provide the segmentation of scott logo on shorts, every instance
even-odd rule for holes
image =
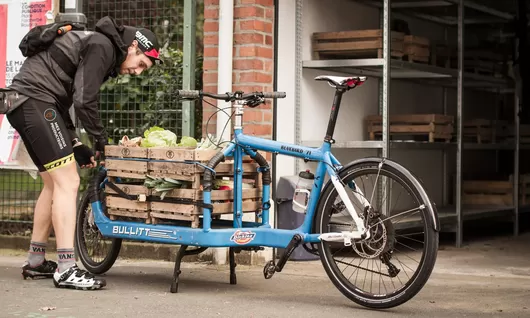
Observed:
[[[230,240],[240,245],[247,244],[252,241],[255,237],[256,233],[249,231],[242,231],[238,230],[231,236]]]
[[[44,165],[45,168],[48,172],[58,168],[67,164],[73,161],[74,159],[74,155],[72,154]]]
[[[52,121],[56,119],[56,111],[54,109],[50,108],[49,108],[44,111],[44,117],[46,120],[51,122]]]

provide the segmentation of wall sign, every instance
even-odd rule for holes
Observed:
[[[0,0],[0,87],[6,87],[10,85],[14,76],[18,73],[25,58],[22,55],[18,47],[21,40],[26,33],[34,26],[46,24],[46,13],[51,10],[51,0],[36,0],[32,1],[18,0]],[[22,165],[16,157],[21,148],[23,153],[20,159],[25,156],[25,150],[17,132],[11,126],[5,116],[0,114],[0,168],[5,168],[31,170],[37,170],[31,161]]]

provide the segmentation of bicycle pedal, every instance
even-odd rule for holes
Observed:
[[[269,279],[272,278],[272,277],[277,270],[276,264],[275,264],[273,260],[270,261],[265,264],[263,271],[265,279]]]

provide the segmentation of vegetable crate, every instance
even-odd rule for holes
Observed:
[[[331,57],[346,58],[350,57],[363,58],[383,58],[383,29],[372,29],[370,30],[358,30],[334,32],[319,32],[313,33],[312,40],[312,44],[313,58],[318,60]],[[391,38],[391,49],[390,56],[401,59],[403,56],[403,47],[404,33],[392,31],[390,36]]]
[[[437,114],[412,114],[408,115],[395,115],[389,116],[389,132],[391,136],[399,135],[402,136],[419,136],[423,139],[428,139],[429,142],[433,142],[439,139],[449,142],[452,138],[454,117],[452,116]],[[366,117],[367,129],[370,140],[375,140],[377,135],[382,135],[382,115],[372,115]]]
[[[169,220],[190,221],[192,227],[198,228],[202,212],[202,187],[201,182],[203,178],[204,167],[219,150],[160,147],[151,148],[116,146],[105,146],[107,175],[111,183],[106,189],[106,201],[108,214],[111,219],[136,218],[154,224]],[[212,216],[218,217],[222,214],[233,214],[233,193],[231,189],[234,172],[232,161],[227,159],[215,168],[215,176],[214,187],[210,194],[213,207]],[[258,212],[261,208],[261,193],[262,185],[258,170],[259,165],[245,156],[243,164],[243,213],[250,212]],[[122,191],[115,191],[114,186],[118,187]]]

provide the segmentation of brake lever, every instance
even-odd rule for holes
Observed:
[[[247,106],[248,106],[252,108],[256,107],[265,102],[265,99],[261,97],[256,96],[256,97],[252,99],[247,102]]]

